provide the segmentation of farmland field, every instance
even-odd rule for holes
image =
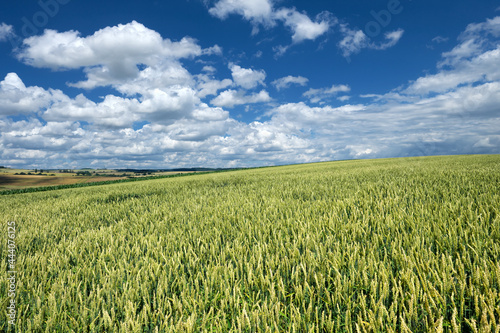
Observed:
[[[98,170],[98,175],[92,174],[94,175],[82,176],[76,175],[76,171],[69,173],[53,173],[50,171],[45,174],[26,174],[31,170],[19,170],[5,169],[0,169],[0,191],[5,190],[18,190],[28,188],[67,185],[106,182],[126,179],[130,176],[135,177],[141,177],[141,174],[127,173],[119,172],[112,170]],[[164,176],[188,173],[192,173],[189,171],[167,171],[165,172],[154,172],[153,176]],[[18,174],[22,172],[25,174]]]
[[[30,187],[50,186],[65,185],[93,182],[109,181],[110,177],[105,177],[77,176],[73,177],[67,176],[49,176],[27,175],[0,175],[0,190],[19,189]],[[117,177],[113,179],[125,179],[125,177]]]
[[[346,161],[277,167],[35,193],[0,196],[0,236],[7,235],[7,223],[14,220],[16,227],[16,331],[21,332],[398,332],[500,332],[500,155],[482,155]],[[0,243],[2,278],[0,282],[0,331],[13,330],[7,322],[8,282],[7,240],[5,236]]]

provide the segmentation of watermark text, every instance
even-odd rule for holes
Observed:
[[[8,232],[7,230],[7,249],[8,269],[7,274],[8,288],[7,295],[10,299],[7,306],[7,316],[9,325],[15,325],[16,317],[16,288],[17,282],[16,259],[16,225],[14,221],[11,221],[7,223]]]

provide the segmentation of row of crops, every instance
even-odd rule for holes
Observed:
[[[17,284],[16,289],[17,314],[15,326],[9,325],[6,310],[10,299],[7,295],[8,281],[0,279],[0,331],[25,332],[300,332],[500,332],[500,155],[487,156],[457,156],[333,162],[257,169],[45,192],[0,196],[0,235],[7,235],[7,221],[16,221]],[[8,272],[8,259],[1,259],[1,272]],[[0,253],[7,253],[7,240],[1,240]]]

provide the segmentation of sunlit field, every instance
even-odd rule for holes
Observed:
[[[7,235],[8,221],[16,224],[16,331],[21,332],[433,332],[500,332],[500,155],[485,155],[345,161],[265,168],[72,189],[0,196],[1,235]],[[7,323],[8,281],[2,277],[0,284],[0,331],[14,328]],[[2,275],[9,270],[7,240],[5,236],[0,245]]]

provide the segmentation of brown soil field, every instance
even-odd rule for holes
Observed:
[[[50,186],[71,184],[96,182],[123,179],[127,177],[99,177],[77,176],[53,176],[31,175],[14,175],[10,174],[8,175],[0,175],[0,190],[19,189],[29,187],[33,187]]]

